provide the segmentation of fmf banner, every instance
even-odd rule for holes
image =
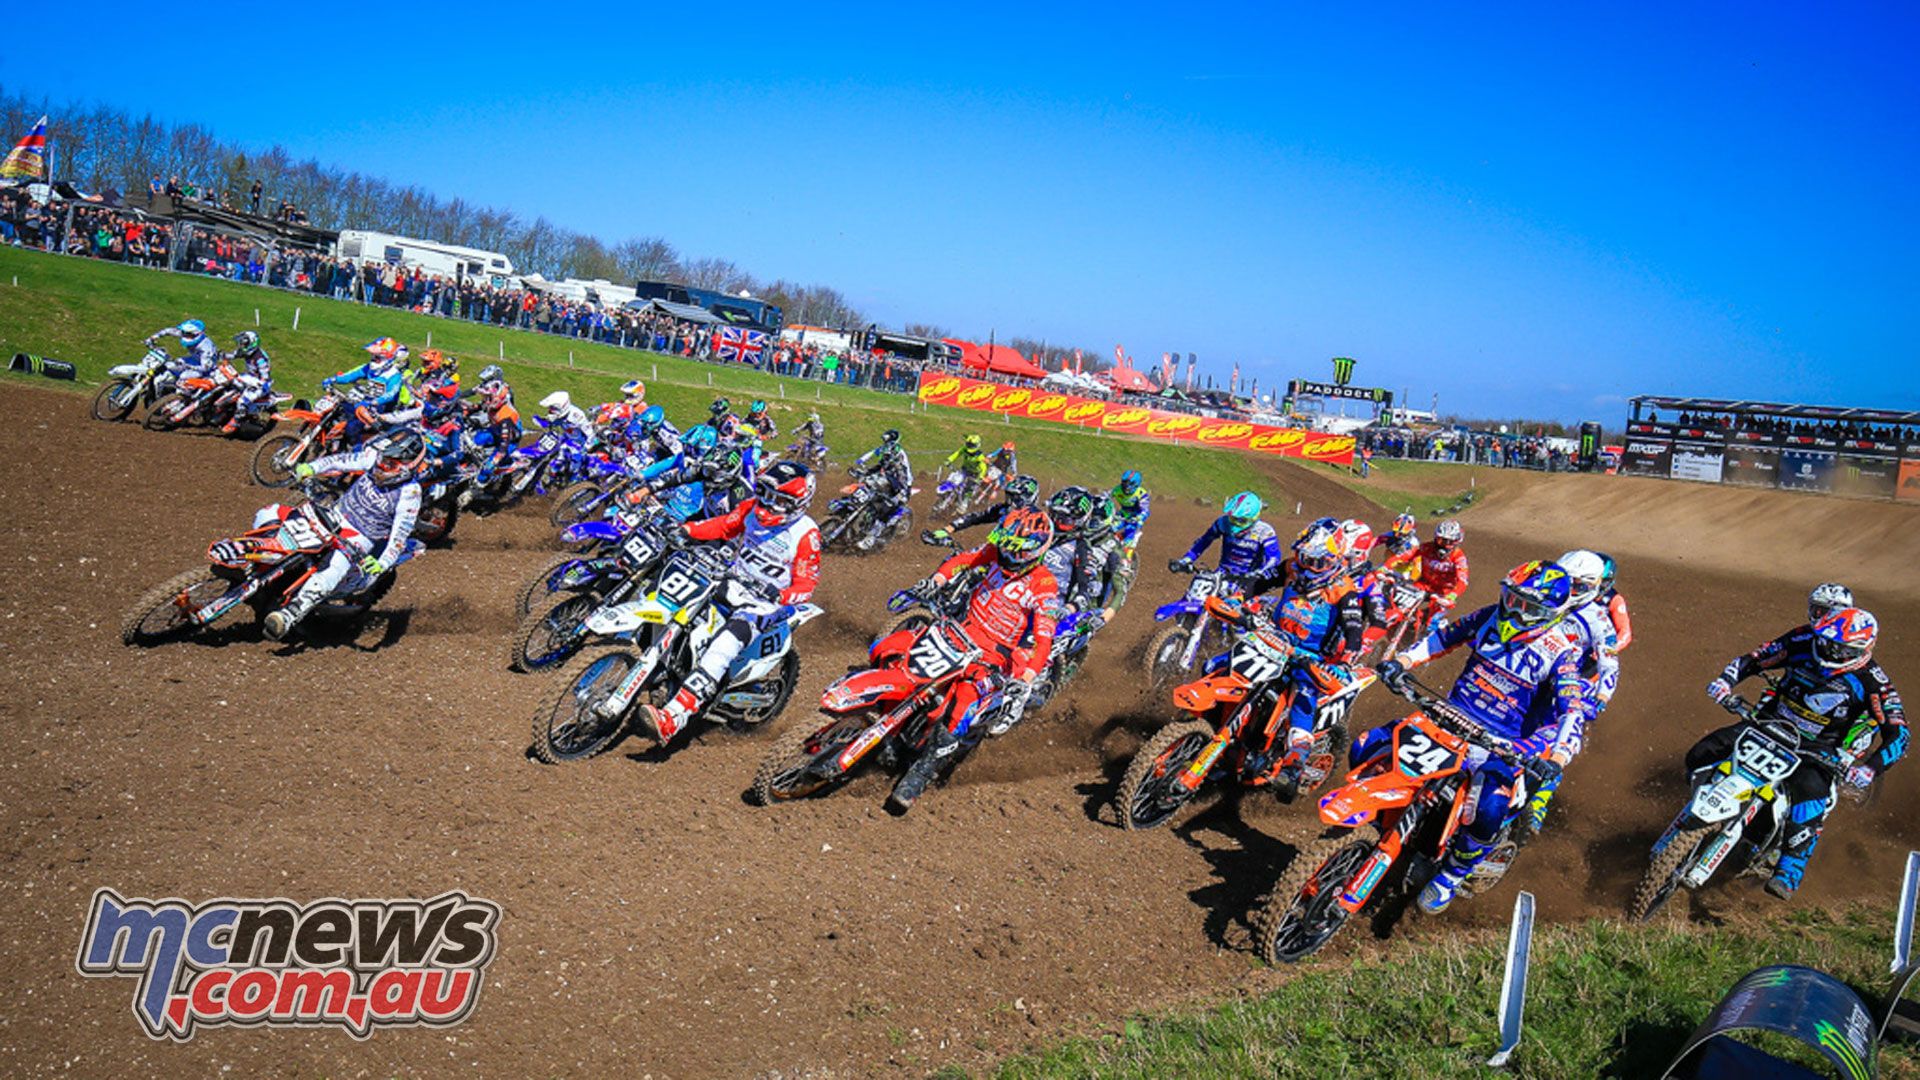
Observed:
[[[1014,388],[960,376],[922,372],[917,393],[922,402],[1029,419],[1045,420],[1133,435],[1233,449],[1251,450],[1275,455],[1348,465],[1354,461],[1353,437],[1184,414],[1057,393],[1044,389]]]

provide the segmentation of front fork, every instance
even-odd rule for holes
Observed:
[[[1182,669],[1190,671],[1196,659],[1203,638],[1209,626],[1209,613],[1203,605],[1189,634],[1189,639],[1181,658]]]

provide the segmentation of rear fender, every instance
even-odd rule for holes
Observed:
[[[1181,616],[1197,614],[1201,609],[1201,605],[1191,600],[1182,599],[1178,601],[1161,606],[1155,610],[1154,617],[1155,621],[1162,621]]]
[[[1203,714],[1218,704],[1237,704],[1244,701],[1252,685],[1238,675],[1230,674],[1206,677],[1183,685],[1173,692],[1173,701],[1177,708],[1199,715]]]
[[[902,669],[882,667],[850,673],[827,687],[821,698],[822,711],[837,714],[858,711],[882,702],[899,700],[912,694],[918,687],[917,682]]]
[[[575,523],[562,532],[562,541],[571,544],[594,540],[613,542],[622,538],[623,530],[617,523],[607,521],[594,520]]]
[[[1320,816],[1326,824],[1351,827],[1365,823],[1382,811],[1407,806],[1430,777],[1410,778],[1396,770],[1390,770],[1352,781],[1322,797],[1319,803]]]

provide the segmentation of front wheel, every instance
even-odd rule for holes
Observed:
[[[557,528],[564,529],[590,518],[605,503],[605,493],[600,484],[593,481],[583,481],[569,486],[559,492],[550,513],[550,523]]]
[[[549,597],[559,593],[581,591],[581,587],[571,583],[569,579],[581,575],[577,569],[584,561],[579,555],[562,554],[555,556],[531,575],[516,597],[516,615],[523,617]],[[589,584],[595,579],[595,575],[587,574],[584,580]]]
[[[210,566],[202,566],[182,573],[143,594],[124,616],[121,626],[122,641],[127,645],[151,645],[180,634],[194,627],[192,612],[225,594],[232,583],[215,575]]]
[[[1690,828],[1677,830],[1665,846],[1653,859],[1637,888],[1628,908],[1629,920],[1644,923],[1660,910],[1678,889],[1680,870],[1689,863],[1712,830],[1707,825],[1697,825]]]
[[[1167,725],[1146,742],[1136,754],[1124,775],[1115,797],[1114,805],[1122,827],[1128,830],[1149,829],[1166,822],[1197,796],[1198,786],[1190,788],[1180,782],[1180,777],[1211,741],[1215,733],[1209,724],[1196,720],[1187,720]]]
[[[143,426],[149,431],[166,431],[173,430],[186,418],[186,414],[175,415],[186,406],[187,396],[177,392],[165,395],[158,399],[149,410],[143,421]]]
[[[866,729],[868,723],[855,716],[831,717],[824,725],[804,725],[786,734],[769,751],[758,768],[750,794],[753,803],[765,806],[777,801],[804,798],[838,783],[846,778],[834,759]]]
[[[1301,850],[1267,902],[1255,917],[1255,943],[1260,956],[1270,963],[1292,963],[1308,957],[1325,945],[1353,914],[1338,901],[1346,884],[1371,856],[1377,846],[1371,840],[1330,837],[1321,839]]]
[[[284,433],[261,440],[251,459],[250,469],[253,480],[264,487],[279,488],[288,486],[294,478],[294,468],[304,456],[299,449],[301,438],[298,434]]]
[[[1163,687],[1183,676],[1186,670],[1184,659],[1192,633],[1185,625],[1174,622],[1160,629],[1149,639],[1145,652],[1145,667],[1150,687],[1157,688]]]
[[[823,550],[832,550],[843,537],[848,525],[847,519],[843,515],[831,514],[819,524],[821,545]]]
[[[95,395],[91,406],[93,418],[103,421],[119,421],[125,419],[137,403],[138,397],[131,379],[122,377],[109,381]]]
[[[608,716],[602,714],[597,705],[611,695],[639,660],[631,651],[617,649],[578,658],[561,672],[561,688],[549,707],[537,711],[533,719],[531,745],[535,757],[548,764],[559,764],[587,759],[605,750],[625,732],[624,715]]]
[[[450,502],[434,503],[422,507],[417,518],[415,535],[423,544],[432,545],[442,542],[451,534],[460,514],[458,503]]]
[[[915,607],[894,615],[881,625],[873,639],[875,643],[902,631],[918,631],[932,624],[933,616],[925,608]]]
[[[564,594],[544,608],[533,610],[524,618],[516,631],[510,648],[509,665],[512,670],[523,672],[539,671],[561,664],[580,647],[587,619],[599,605],[598,597],[585,593]]]

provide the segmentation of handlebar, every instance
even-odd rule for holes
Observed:
[[[1420,708],[1430,719],[1443,728],[1517,767],[1524,768],[1528,758],[1520,753],[1513,742],[1492,733],[1442,697],[1439,692],[1407,675],[1402,678],[1399,686],[1390,688]]]

